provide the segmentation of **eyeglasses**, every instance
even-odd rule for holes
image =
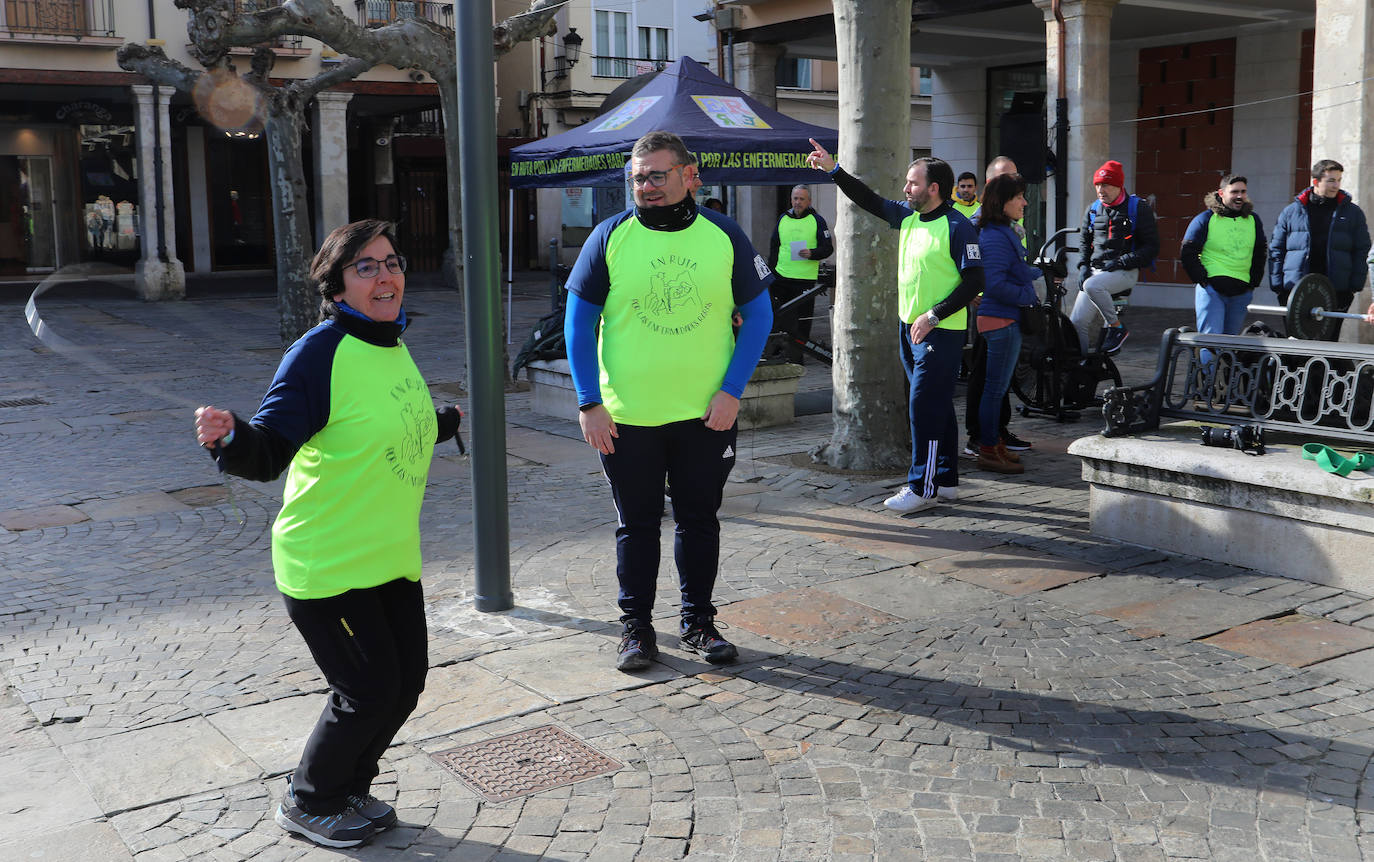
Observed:
[[[358,276],[365,279],[371,279],[377,277],[380,273],[383,264],[391,274],[400,274],[405,272],[407,267],[407,260],[404,255],[397,254],[387,255],[385,260],[368,257],[362,258],[350,264],[345,265],[343,269],[354,268]]]
[[[668,171],[651,171],[646,174],[634,175],[630,178],[633,186],[637,187],[647,185],[657,188],[665,185],[670,172],[684,166],[679,164],[672,166]]]

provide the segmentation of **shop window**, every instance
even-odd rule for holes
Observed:
[[[120,124],[84,124],[79,126],[80,149],[80,212],[75,214],[83,241],[80,245],[82,260],[101,260],[131,267],[141,254],[138,204],[138,165],[133,126]]]
[[[0,156],[0,275],[23,275],[52,271],[56,264],[53,180],[51,157]]]

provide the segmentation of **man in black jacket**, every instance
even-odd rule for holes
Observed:
[[[812,207],[809,189],[804,185],[796,185],[791,192],[792,207],[781,215],[771,234],[768,259],[776,276],[770,291],[774,304],[776,330],[791,332],[804,339],[810,338],[814,313],[814,296],[796,305],[785,315],[777,315],[777,308],[814,287],[818,278],[819,262],[833,254],[832,236],[825,221]],[[789,361],[802,363],[803,357],[801,347],[789,341],[787,351]]]
[[[1128,333],[1116,314],[1112,297],[1129,291],[1138,281],[1140,269],[1151,265],[1159,251],[1159,237],[1154,213],[1147,201],[1126,192],[1123,165],[1110,159],[1094,173],[1093,182],[1098,199],[1086,210],[1080,238],[1080,291],[1070,315],[1085,354],[1092,348],[1092,336],[1103,322],[1108,327],[1100,348],[1109,355],[1119,351]]]

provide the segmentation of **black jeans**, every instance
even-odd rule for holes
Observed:
[[[966,390],[966,419],[965,426],[968,439],[976,443],[980,438],[980,426],[979,409],[985,384],[988,354],[986,340],[978,333],[973,346],[973,359]],[[1000,417],[999,436],[1004,436],[1003,432],[1008,428],[1011,416],[1009,392],[1003,395]]]
[[[815,309],[815,299],[814,295],[790,309],[787,313],[781,315],[777,313],[779,307],[817,285],[815,281],[777,277],[769,288],[775,314],[774,330],[793,333],[804,340],[810,340]],[[804,353],[800,347],[789,342],[786,349],[788,360],[800,363],[803,359]]]
[[[620,519],[617,531],[617,573],[622,620],[636,619],[648,623],[652,616],[660,558],[660,524],[664,511],[665,476],[670,486],[675,529],[674,554],[679,576],[683,615],[713,616],[716,610],[711,600],[719,562],[719,523],[717,517],[725,483],[735,462],[736,426],[726,431],[712,431],[698,418],[659,426],[634,426],[618,424],[613,454],[600,456]]]
[[[307,813],[327,815],[342,811],[348,794],[366,795],[379,770],[380,758],[418,702],[428,669],[427,633],[420,583],[399,579],[373,588],[352,590],[331,598],[299,600],[283,595],[287,611],[331,688],[325,708],[306,744],[292,783],[298,806]]]

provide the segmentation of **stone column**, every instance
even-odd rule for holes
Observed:
[[[735,44],[734,53],[735,86],[767,106],[776,108],[776,66],[783,49],[778,45],[743,42]],[[735,217],[758,250],[765,255],[775,218],[781,213],[776,204],[776,195],[774,186],[736,186],[731,189],[736,201]]]
[[[347,147],[347,105],[353,94],[344,92],[322,92],[316,95],[312,121],[312,137],[315,173],[315,239],[318,246],[329,232],[349,222],[348,156]]]
[[[1367,121],[1374,113],[1374,38],[1374,12],[1367,0],[1317,0],[1314,66],[1313,70],[1312,161],[1332,158],[1344,166],[1342,185],[1364,212],[1367,220],[1374,218],[1374,132]],[[1341,332],[1342,342],[1374,343],[1374,326],[1346,320]],[[1350,310],[1362,312],[1370,305],[1370,288],[1366,284]]]
[[[140,298],[151,301],[158,300],[181,299],[185,297],[185,274],[183,264],[177,259],[175,243],[175,215],[169,105],[173,91],[172,87],[161,87],[154,105],[153,86],[140,84],[130,86],[137,106],[136,129],[139,152],[139,202],[141,238],[141,258],[135,268],[135,282]],[[159,182],[162,190],[163,212],[163,238],[167,260],[160,260],[157,230],[157,189]],[[159,149],[162,169],[160,178],[155,168],[155,154]],[[155,110],[160,124],[160,136],[155,135]]]
[[[1110,90],[1111,14],[1119,0],[1061,0],[1061,13],[1065,20],[1064,57],[1059,55],[1057,23],[1050,0],[1033,0],[1042,11],[1046,20],[1049,123],[1052,131],[1057,120],[1058,77],[1061,66],[1066,72],[1066,93],[1069,128],[1067,153],[1056,153],[1058,164],[1056,175],[1047,186],[1052,223],[1054,219],[1054,200],[1061,182],[1068,182],[1067,224],[1060,227],[1078,224],[1093,193],[1090,174],[1109,157]]]

